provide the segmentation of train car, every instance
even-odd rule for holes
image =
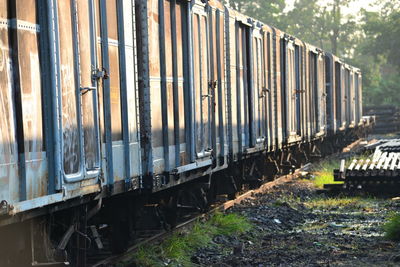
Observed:
[[[206,206],[208,199],[218,194],[227,194],[230,198],[246,183],[259,182],[266,177],[272,179],[277,172],[286,173],[308,160],[306,147],[320,146],[328,131],[334,134],[363,125],[362,109],[361,72],[341,62],[338,58],[281,31],[239,13],[215,0],[138,0],[132,1],[0,0],[0,106],[3,112],[0,118],[0,235],[3,240],[12,240],[15,246],[0,241],[0,266],[7,265],[11,262],[20,267],[26,259],[13,256],[23,251],[30,261],[47,265],[63,257],[65,250],[77,260],[71,263],[78,266],[84,262],[88,239],[94,241],[96,230],[105,225],[111,235],[110,242],[116,251],[123,250],[142,207],[154,205],[157,219],[167,221],[166,217],[176,217],[178,206],[188,207],[185,196]],[[86,235],[89,221],[95,232]],[[55,258],[56,250],[64,252]]]
[[[153,1],[136,1],[138,17],[137,21],[139,32],[138,60],[141,77],[140,89],[142,102],[142,135],[147,136],[142,140],[144,157],[143,173],[149,187],[155,191],[166,188],[209,173],[216,168],[222,168],[227,165],[226,111],[225,105],[226,85],[225,79],[224,7],[216,1],[209,1],[207,5],[201,1]]]

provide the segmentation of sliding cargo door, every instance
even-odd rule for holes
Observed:
[[[319,135],[323,134],[325,128],[326,122],[326,95],[324,81],[324,65],[323,56],[319,53],[310,52],[309,57],[310,55],[310,89],[312,108],[312,115],[313,128],[314,134]]]
[[[285,39],[282,40],[283,44],[282,55],[283,59],[282,66],[283,75],[284,79],[282,79],[284,94],[284,101],[283,105],[285,110],[285,129],[286,127],[285,136],[287,142],[291,142],[298,141],[298,137],[301,128],[300,123],[301,122],[300,115],[301,115],[300,110],[300,67],[299,63],[300,63],[299,47],[294,45],[293,41]]]
[[[136,80],[136,66],[134,46],[135,15],[132,1],[97,0],[93,0],[95,15],[94,21],[95,27],[96,77],[98,89],[101,145],[102,166],[107,183],[110,189],[123,190],[139,188],[139,177],[141,170],[140,149],[138,131],[138,94]],[[124,184],[124,186],[115,186]]]
[[[347,68],[345,68],[344,73],[344,78],[345,98],[344,96],[345,101],[345,105],[344,110],[345,108],[346,127],[350,127],[351,125],[351,91],[350,82],[350,70]]]
[[[194,109],[195,121],[194,125],[195,129],[195,138],[196,142],[195,149],[198,158],[202,158],[211,156],[212,150],[212,124],[213,100],[213,92],[215,88],[215,81],[211,80],[210,56],[209,37],[208,33],[209,25],[208,17],[206,12],[198,9],[196,9],[193,14],[193,46],[194,68],[194,97]]]
[[[212,139],[213,158],[218,159],[217,164],[218,166],[224,165],[225,161],[224,162],[227,150],[226,126],[225,122],[226,108],[226,94],[225,87],[226,89],[225,74],[225,36],[224,27],[225,23],[223,11],[217,7],[210,5],[208,9],[209,30],[208,31],[210,51],[210,80],[209,84],[211,97],[211,106],[212,132],[211,130]]]
[[[267,125],[268,121],[267,116],[267,102],[269,97],[267,88],[265,85],[265,78],[266,80],[265,71],[265,52],[264,41],[261,34],[260,30],[255,30],[253,37],[252,51],[253,63],[253,84],[255,93],[254,106],[255,113],[254,116],[254,120],[256,144],[263,147],[265,143],[267,136]]]
[[[310,52],[309,55],[309,85],[310,91],[309,91],[311,107],[311,128],[312,136],[313,136],[318,132],[319,126],[319,122],[318,117],[319,113],[318,108],[319,100],[317,74],[317,54]]]
[[[362,82],[361,77],[361,73],[357,72],[355,74],[355,93],[356,117],[355,115],[356,120],[356,124],[360,124],[362,121],[362,93],[361,84]]]
[[[273,68],[273,39],[272,37],[273,33],[269,31],[264,31],[264,52],[263,59],[264,57],[263,74],[264,78],[263,93],[262,95],[265,100],[265,105],[266,116],[265,120],[266,128],[267,145],[271,151],[275,143],[275,134],[274,111],[274,95]]]
[[[75,1],[63,0],[57,2],[58,16],[59,50],[60,72],[62,145],[62,167],[66,182],[74,182],[90,178],[97,178],[100,173],[100,159],[97,94],[98,86],[96,75],[102,73],[96,69],[96,53],[93,23],[93,7],[91,1]]]
[[[254,137],[254,107],[252,77],[250,42],[250,27],[237,20],[236,25],[236,89],[237,101],[236,105],[238,110],[237,115],[239,143],[240,150],[243,152],[247,149],[254,146],[255,142]]]
[[[335,82],[336,104],[336,109],[337,127],[340,131],[344,130],[344,128],[346,125],[346,101],[345,96],[344,75],[344,68],[341,62],[335,62]]]
[[[356,97],[355,78],[355,74],[353,70],[351,70],[350,77],[350,117],[350,125],[352,125],[354,127],[356,124]]]
[[[326,108],[327,96],[326,90],[325,73],[325,63],[324,58],[325,58],[321,51],[319,51],[317,58],[317,78],[318,98],[319,102],[318,103],[318,108],[319,112],[318,114],[319,126],[319,130],[320,134],[325,133],[327,124]]]
[[[303,126],[303,115],[305,107],[305,105],[303,102],[303,98],[302,96],[304,92],[304,90],[302,82],[303,72],[304,74],[303,68],[303,64],[302,49],[299,45],[295,45],[295,59],[294,57],[295,63],[294,61],[295,67],[295,102],[296,116],[295,114],[296,122],[295,124],[296,128],[296,133],[298,136],[302,136],[305,126]]]

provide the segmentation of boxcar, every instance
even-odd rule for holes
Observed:
[[[2,241],[10,236],[16,245],[22,244],[39,249],[45,247],[50,239],[55,242],[58,248],[80,254],[88,249],[78,233],[87,231],[87,223],[110,227],[112,245],[119,248],[126,244],[129,233],[134,227],[137,213],[147,204],[157,206],[157,218],[176,217],[181,192],[190,192],[191,207],[205,206],[213,195],[226,194],[231,197],[246,183],[259,184],[264,177],[273,178],[275,174],[295,169],[320,147],[326,135],[336,142],[340,133],[353,133],[365,120],[362,115],[361,72],[336,57],[283,32],[239,13],[215,0],[129,0],[123,1],[81,0],[0,0],[0,227],[0,265],[13,261],[13,247]],[[12,235],[4,226],[18,223],[29,227]],[[30,242],[30,235],[24,236],[29,228],[36,242]],[[82,248],[69,241],[75,238]]]

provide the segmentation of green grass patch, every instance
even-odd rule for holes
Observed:
[[[340,168],[340,163],[341,159],[337,158],[330,158],[315,164],[311,169],[311,173],[314,175],[310,179],[317,188],[323,188],[324,184],[343,184],[343,181],[334,181],[333,171]],[[346,168],[351,164],[354,159],[361,159],[365,160],[370,157],[370,154],[361,154],[363,155],[358,155],[354,157],[346,159],[346,165],[345,163]]]
[[[328,198],[320,197],[322,198],[317,198],[309,200],[304,203],[305,206],[312,209],[327,209],[325,210],[334,209],[370,209],[373,205],[373,200],[369,198],[353,197],[342,197]]]
[[[168,262],[169,266],[191,266],[195,265],[191,261],[191,255],[198,249],[202,247],[206,247],[210,245],[213,238],[218,235],[222,235],[229,236],[244,233],[252,229],[252,225],[245,217],[235,214],[225,214],[218,212],[211,216],[206,222],[197,222],[188,232],[182,233],[176,233],[162,242],[161,244],[151,245],[146,245],[139,248],[137,252],[133,255],[132,260],[125,262],[124,266],[130,266],[134,261],[137,266],[165,266],[165,262]]]
[[[317,188],[323,188],[324,184],[341,184],[344,182],[340,182],[334,181],[333,170],[339,168],[340,164],[340,160],[338,159],[328,159],[315,164],[311,170],[311,172],[313,175],[310,179]]]
[[[400,241],[400,214],[398,213],[394,214],[392,214],[389,218],[388,222],[387,222],[383,225],[383,229],[385,233],[385,238],[389,240],[396,241]]]

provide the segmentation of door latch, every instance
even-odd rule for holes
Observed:
[[[217,86],[217,80],[213,81],[209,81],[208,84],[209,88],[213,90],[215,90],[215,89]]]
[[[93,80],[103,79],[105,80],[109,79],[109,75],[106,69],[104,68],[101,69],[103,70],[97,69],[96,68],[93,72],[92,77]]]
[[[259,98],[263,98],[266,97],[267,93],[270,93],[270,89],[265,87],[263,87],[262,90],[262,92],[260,96],[259,97]]]

